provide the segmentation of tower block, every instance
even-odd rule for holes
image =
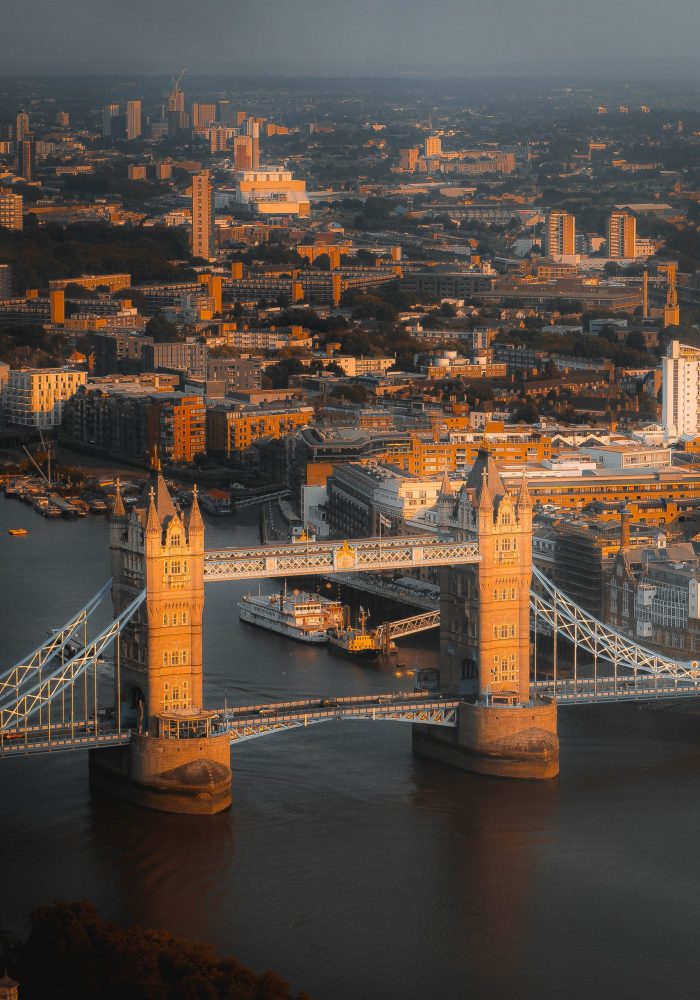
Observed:
[[[532,571],[532,501],[524,478],[518,491],[507,490],[488,451],[481,450],[466,482],[457,497],[451,516],[460,540],[478,539],[480,563],[443,570],[441,590],[441,673],[443,689],[466,700],[458,708],[458,728],[444,731],[431,727],[414,727],[414,751],[481,773],[507,777],[546,779],[558,774],[559,749],[555,702],[530,698],[530,624],[529,599]]]
[[[111,523],[112,591],[115,618],[145,587],[147,599],[123,631],[115,655],[115,705],[123,726],[136,728],[129,746],[91,751],[90,764],[91,784],[149,807],[171,812],[214,813],[228,807],[231,801],[230,743],[227,734],[213,731],[213,714],[202,709],[202,620],[204,600],[204,528],[195,487],[192,508],[186,517],[174,506],[156,458],[151,477],[138,503],[127,516],[118,487]]]

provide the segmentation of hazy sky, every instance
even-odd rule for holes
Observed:
[[[12,48],[0,44],[0,74],[36,72],[171,72],[186,65],[190,73],[238,71],[308,75],[332,72],[375,75],[403,73],[468,74],[486,70],[492,73],[547,72],[572,60],[590,65],[599,61],[608,64],[624,57],[626,70],[642,77],[658,60],[671,66],[695,59],[700,27],[700,0],[437,0],[167,0],[22,0],[11,5]]]

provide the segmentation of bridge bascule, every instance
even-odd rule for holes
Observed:
[[[531,565],[532,506],[525,481],[517,492],[507,491],[487,453],[481,453],[464,488],[454,497],[445,483],[439,504],[457,524],[457,538],[407,537],[206,550],[197,495],[186,517],[174,505],[158,467],[137,506],[127,515],[118,492],[111,522],[112,579],[78,612],[31,654],[0,675],[0,757],[89,749],[91,786],[167,812],[213,813],[231,803],[230,745],[331,721],[399,721],[412,725],[414,751],[448,763],[492,775],[546,779],[558,773],[557,708],[563,706],[700,695],[698,664],[673,661],[639,645],[590,616]],[[203,707],[202,617],[205,583],[251,578],[403,569],[418,566],[442,566],[440,610],[389,624],[396,636],[439,624],[441,638],[440,693],[420,691],[207,709]],[[111,622],[88,640],[96,610],[111,595],[113,614]],[[564,642],[569,651],[565,662],[558,662],[558,651]],[[546,648],[546,670],[537,662]]]

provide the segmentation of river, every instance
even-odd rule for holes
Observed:
[[[58,899],[89,899],[105,917],[157,927],[211,944],[256,969],[272,968],[317,1000],[472,998],[653,1000],[697,996],[700,859],[700,718],[686,711],[647,711],[629,705],[563,709],[560,716],[561,776],[546,784],[522,784],[474,776],[412,757],[406,724],[359,722],[334,723],[246,743],[233,749],[234,805],[230,812],[211,818],[167,816],[108,800],[91,801],[84,753],[0,761],[0,922],[22,934],[32,907]],[[76,522],[45,521],[28,506],[0,496],[0,663],[9,666],[76,610],[109,576],[107,523],[95,517]],[[238,623],[234,600],[250,585],[218,582],[208,587],[205,614],[205,698],[209,705],[303,696],[364,693],[407,687],[410,681]],[[249,543],[256,538],[255,513],[207,522],[207,546]],[[399,656],[406,663],[431,661],[435,642],[424,637]],[[25,538],[8,537],[7,527],[29,527]]]

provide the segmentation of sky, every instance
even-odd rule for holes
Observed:
[[[157,0],[22,0],[11,5],[12,47],[1,46],[0,75],[38,73],[170,73],[186,66],[189,73],[392,76],[397,75],[468,76],[566,73],[567,68],[615,68],[639,77],[693,67],[700,30],[699,0],[473,0]]]

